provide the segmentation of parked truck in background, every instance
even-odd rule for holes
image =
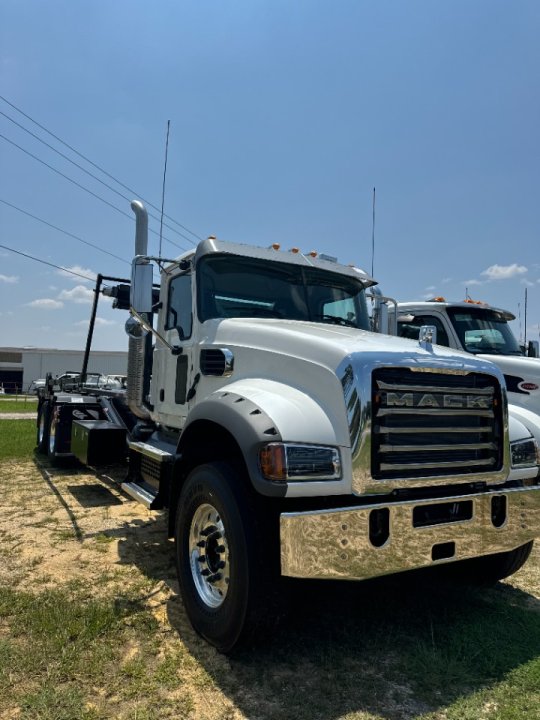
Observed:
[[[317,254],[228,243],[211,237],[177,259],[165,260],[147,255],[147,213],[139,202],[133,202],[138,227],[128,301],[125,283],[105,291],[130,311],[127,390],[61,392],[50,383],[39,399],[38,447],[55,461],[69,454],[90,465],[126,458],[127,476],[122,489],[150,508],[167,510],[169,535],[175,538],[177,571],[184,605],[193,627],[219,650],[227,652],[255,631],[280,577],[357,580],[447,563],[490,582],[514,573],[525,561],[540,530],[540,484],[526,473],[512,475],[506,391],[502,372],[490,361],[425,342],[412,342],[371,332],[365,292],[376,282],[362,271]],[[537,463],[534,448],[519,455],[523,467]],[[158,289],[153,283],[156,268],[162,273]]]

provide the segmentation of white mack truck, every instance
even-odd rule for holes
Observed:
[[[184,606],[195,629],[219,650],[227,653],[253,632],[280,577],[358,580],[451,562],[482,580],[494,581],[515,572],[527,559],[540,529],[540,486],[537,479],[512,469],[506,394],[502,372],[490,361],[430,344],[371,333],[365,291],[376,282],[360,270],[312,253],[282,252],[277,245],[266,249],[208,239],[180,257],[169,261],[147,256],[147,212],[136,200],[137,235],[131,282],[104,289],[120,308],[130,308],[127,390],[88,391],[84,367],[78,391],[58,389],[50,379],[39,405],[38,447],[55,461],[69,454],[90,465],[126,458],[129,470],[122,489],[151,508],[168,510],[170,536],[175,538],[177,569]],[[522,470],[537,464],[535,441],[514,455]],[[155,267],[162,269],[159,288],[152,283]]]

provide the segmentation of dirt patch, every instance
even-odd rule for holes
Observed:
[[[508,581],[483,594],[468,594],[396,579],[351,590],[349,585],[326,591],[310,583],[302,584],[297,610],[284,620],[266,645],[232,659],[220,655],[193,632],[178,594],[172,542],[166,539],[166,514],[147,510],[118,489],[126,470],[117,468],[100,475],[76,466],[58,469],[42,460],[0,463],[0,586],[35,595],[52,591],[94,600],[135,604],[138,612],[126,613],[114,673],[104,682],[90,666],[88,679],[75,673],[62,682],[78,684],[85,696],[85,718],[185,718],[191,720],[290,720],[410,720],[421,716],[433,718],[456,717],[446,709],[467,694],[477,703],[467,716],[472,718],[494,688],[500,687],[502,700],[511,695],[503,684],[516,668],[526,668],[536,656],[534,626],[530,619],[540,609],[540,551],[536,547],[527,566]],[[16,718],[80,718],[82,714],[33,714],[11,698],[8,683],[3,698],[0,666],[0,720]],[[15,653],[20,639],[0,617],[0,653]],[[43,704],[47,686],[45,678],[39,699]],[[507,656],[496,657],[501,648],[513,651]],[[515,681],[522,696],[523,679]]]

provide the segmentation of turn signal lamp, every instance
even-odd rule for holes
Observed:
[[[279,443],[270,443],[262,448],[259,453],[259,466],[264,477],[269,480],[281,482],[332,480],[341,478],[341,462],[338,448],[301,444]]]

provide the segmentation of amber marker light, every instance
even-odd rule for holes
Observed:
[[[299,253],[299,249],[298,247],[295,247],[291,248],[290,252],[294,254],[298,254]]]
[[[276,251],[280,250],[280,246],[281,247],[279,243],[274,243],[271,245],[272,249],[274,249]]]
[[[318,256],[318,252],[313,250],[312,251],[308,253],[310,257],[315,258]]]
[[[259,458],[261,470],[264,476],[269,479],[277,481],[286,481],[286,466],[285,449],[282,444],[274,443],[266,446],[260,451]]]

